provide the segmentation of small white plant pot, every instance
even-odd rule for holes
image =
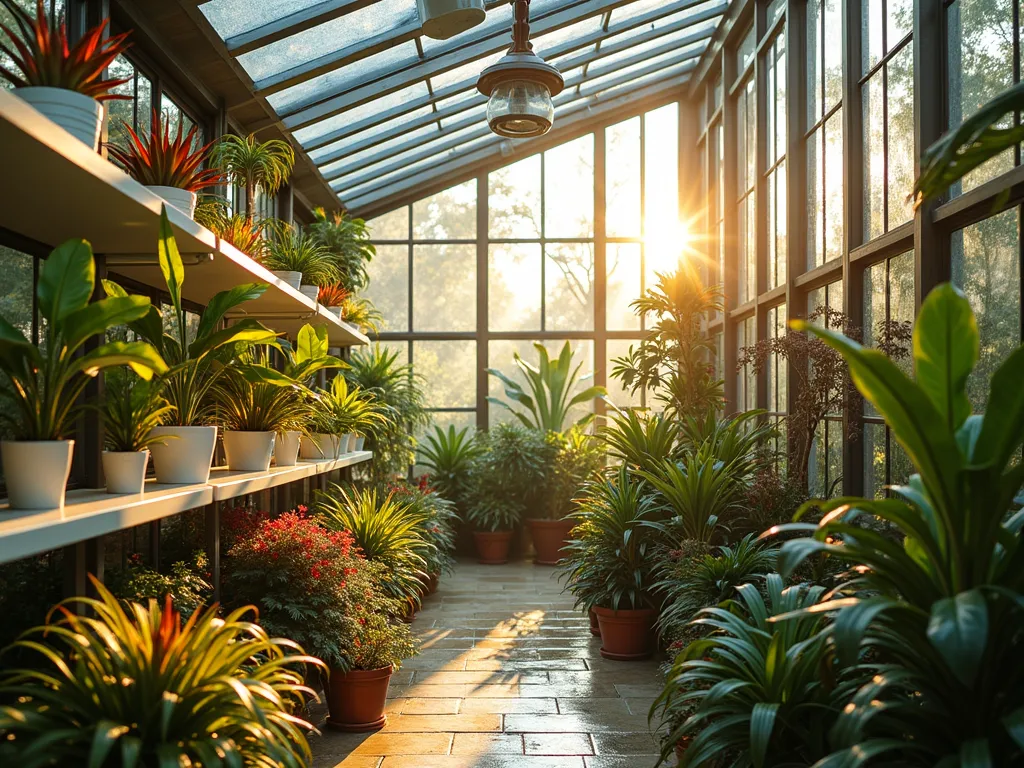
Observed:
[[[319,286],[301,284],[299,287],[300,292],[305,296],[316,302],[319,295]]]
[[[325,307],[329,313],[333,315],[340,320],[341,319],[342,307],[340,306]]]
[[[356,435],[353,433],[347,433],[340,436],[340,453],[344,454],[353,452],[355,449]]]
[[[156,427],[152,432],[153,437],[166,439],[150,446],[157,482],[163,484],[206,484],[209,480],[218,427],[214,426],[198,426],[176,427]]]
[[[276,433],[272,431],[238,431],[224,430],[224,447],[229,469],[234,470],[255,472],[268,470],[274,450]]]
[[[293,466],[297,463],[302,437],[302,433],[298,431],[287,431],[282,433],[278,433],[276,439],[274,446],[274,461],[277,466]]]
[[[148,189],[168,203],[184,213],[193,220],[197,199],[196,193],[187,190],[174,187],[164,186],[147,186]]]
[[[67,89],[41,86],[30,86],[16,89],[16,94],[43,115],[94,150],[98,150],[104,116],[102,103],[90,97]]]
[[[64,505],[66,485],[70,473],[74,446],[74,440],[30,441],[19,441],[3,440],[0,445],[10,507],[14,510],[62,509]]]
[[[302,274],[300,271],[273,271],[272,274],[296,290],[300,289]]]
[[[360,435],[356,437],[354,451],[363,451],[364,449],[366,438],[365,436]]]
[[[317,433],[310,437],[303,436],[301,442],[300,454],[302,459],[321,460],[336,458],[338,447],[338,437],[334,435],[321,433]]]
[[[150,454],[149,450],[125,452],[116,451],[102,451],[102,464],[106,485],[107,492],[111,494],[141,494],[144,490],[145,480]]]

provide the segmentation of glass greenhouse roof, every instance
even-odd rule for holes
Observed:
[[[455,164],[502,156],[507,140],[490,133],[484,118],[486,99],[475,90],[478,73],[501,57],[509,45],[512,12],[509,0],[487,0],[487,19],[476,27],[443,42],[422,36],[415,0],[201,0],[201,10],[245,71],[348,208],[358,211],[453,170]],[[614,99],[623,104],[684,83],[699,60],[728,5],[728,0],[531,0],[531,37],[537,53],[559,68],[566,80],[565,91],[555,98],[557,128]]]

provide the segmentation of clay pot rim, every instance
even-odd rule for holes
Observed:
[[[599,606],[592,606],[590,610],[592,610],[598,615],[607,618],[643,618],[654,615],[658,612],[652,608],[632,609],[620,609],[616,610]]]
[[[502,531],[474,531],[474,536],[485,537],[511,537],[515,533],[511,530],[504,530]]]
[[[526,519],[527,524],[534,527],[545,528],[570,528],[575,527],[577,523],[575,520],[567,519],[530,518]]]
[[[346,672],[341,671],[339,668],[331,667],[331,674],[339,676],[346,679],[357,680],[374,680],[386,677],[390,677],[394,671],[394,665],[392,665],[371,670],[351,669]]]

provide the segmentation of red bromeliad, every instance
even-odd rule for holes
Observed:
[[[13,62],[13,67],[0,66],[0,76],[16,87],[53,87],[77,92],[100,101],[132,98],[127,95],[110,93],[112,89],[127,82],[127,79],[104,79],[105,70],[127,47],[128,32],[103,39],[108,19],[89,30],[71,47],[68,43],[66,25],[62,22],[50,21],[43,0],[37,0],[36,17],[32,16],[19,6],[16,0],[0,0],[0,4],[13,16],[17,32],[7,25],[0,24],[0,28],[7,39],[7,44],[0,42],[0,51]]]
[[[208,156],[211,143],[194,149],[193,145],[199,129],[195,125],[183,137],[182,122],[178,124],[175,138],[171,138],[169,125],[163,120],[159,110],[154,109],[151,116],[151,126],[148,135],[141,137],[125,122],[123,126],[129,138],[129,143],[125,148],[114,144],[106,144],[109,154],[132,178],[146,185],[174,187],[193,192],[224,183],[224,175],[217,169],[201,167]]]
[[[329,307],[333,307],[342,306],[350,295],[350,291],[339,285],[320,286],[318,297],[318,302],[324,306]]]

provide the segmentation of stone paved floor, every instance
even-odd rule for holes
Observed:
[[[657,741],[648,729],[647,712],[659,689],[656,661],[614,663],[599,656],[600,640],[590,637],[587,619],[573,609],[571,596],[563,594],[551,568],[524,563],[488,567],[464,561],[424,604],[412,627],[423,649],[391,679],[388,724],[376,734],[342,734],[323,729],[323,736],[313,738],[315,768],[655,768]]]

